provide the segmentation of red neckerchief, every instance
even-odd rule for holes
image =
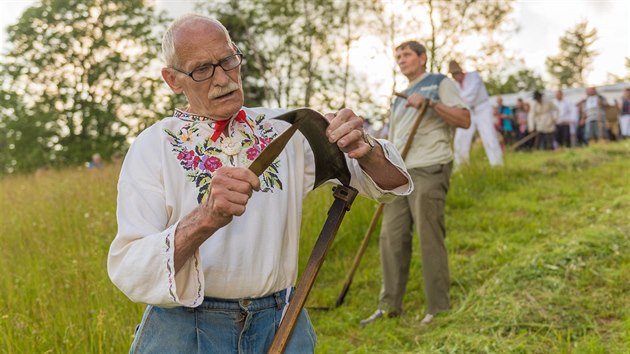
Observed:
[[[216,142],[225,128],[229,123],[231,119],[224,120],[214,121],[214,132],[210,139],[214,142]],[[246,114],[244,110],[240,110],[234,118],[238,122],[245,123],[252,128],[246,118]]]

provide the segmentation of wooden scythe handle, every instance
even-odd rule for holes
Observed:
[[[347,275],[342,289],[336,301],[335,307],[340,307],[343,303],[353,280],[354,275],[369,244],[369,241],[384,208],[384,204],[381,203],[374,213],[368,228],[361,243],[352,265]],[[422,121],[428,105],[428,100],[425,100],[419,110],[411,127],[409,136],[408,137],[401,153],[401,158],[405,159],[411,147],[418,127]],[[396,92],[395,95],[404,99],[409,98],[405,94]]]
[[[539,133],[538,131],[534,131],[523,138],[514,144],[510,147],[510,150],[514,151],[521,146],[526,143],[530,140],[538,135]]]
[[[317,275],[323,263],[326,254],[333,241],[345,214],[349,210],[352,203],[358,192],[352,187],[340,185],[334,188],[334,201],[328,213],[328,217],[323,227],[312,251],[305,269],[301,277],[294,295],[288,306],[287,310],[270,347],[268,353],[278,354],[283,353],[286,346],[303,308],[309,293],[315,281]]]

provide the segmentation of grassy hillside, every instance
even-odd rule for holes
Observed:
[[[376,204],[365,199],[358,199],[344,221],[308,302],[318,337],[318,353],[381,353],[385,352],[446,353],[630,353],[630,141],[619,143],[554,153],[508,154],[505,168],[491,170],[483,160],[482,151],[475,149],[474,164],[454,174],[447,204],[447,224],[452,283],[452,310],[428,327],[419,326],[425,306],[417,241],[403,317],[360,328],[357,322],[375,310],[380,284],[378,237],[375,233],[343,307],[326,310],[316,309],[333,305]],[[134,328],[141,318],[143,306],[129,302],[110,282],[106,273],[106,254],[115,230],[115,204],[117,168],[111,166],[101,171],[73,170],[51,171],[35,175],[6,177],[0,181],[0,244],[0,353],[119,353],[128,351]],[[300,260],[304,266],[331,202],[330,190],[324,189],[311,194],[306,202]]]

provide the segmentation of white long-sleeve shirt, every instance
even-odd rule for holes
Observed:
[[[554,103],[558,110],[557,119],[556,124],[574,124],[577,120],[575,116],[575,105],[570,103],[565,99],[562,100],[554,99]]]
[[[480,76],[477,72],[466,72],[463,80],[461,84],[457,82],[457,86],[459,89],[460,95],[465,103],[473,110],[478,106],[488,101],[489,97],[484,83]]]
[[[142,132],[132,145],[123,163],[118,185],[118,232],[111,245],[108,260],[108,271],[111,279],[131,300],[163,307],[187,306],[195,307],[201,304],[204,296],[228,299],[264,296],[294,285],[297,279],[299,238],[303,199],[312,188],[316,179],[313,153],[307,141],[301,133],[297,132],[277,159],[261,176],[261,192],[254,192],[246,207],[246,212],[208,238],[175,275],[174,268],[174,240],[178,222],[206,198],[213,172],[222,165],[247,167],[266,145],[290,125],[284,121],[267,119],[283,112],[278,110],[246,109],[247,122],[230,122],[230,136],[240,142],[241,151],[231,157],[225,154],[227,140],[222,136],[215,142],[208,138],[213,134],[212,124],[186,115],[166,118]],[[398,152],[386,140],[380,140],[386,156],[408,179],[408,184],[391,191],[382,191],[359,166],[356,160],[346,158],[352,177],[351,185],[367,196],[384,201],[392,200],[397,195],[409,195],[413,186]]]

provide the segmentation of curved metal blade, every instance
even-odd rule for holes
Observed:
[[[344,186],[349,186],[350,182],[350,175],[343,152],[338,148],[336,144],[329,142],[326,136],[326,129],[329,124],[325,117],[320,113],[314,110],[306,108],[300,108],[283,114],[273,118],[285,121],[291,124],[289,128],[271,142],[252,163],[248,168],[259,177],[270,164],[274,161],[284,148],[296,130],[299,130],[306,138],[313,151],[316,165],[316,174],[314,188],[316,188],[325,182],[331,179],[338,179]]]
[[[316,167],[316,175],[314,189],[330,179],[338,179],[340,183],[346,186],[350,185],[351,176],[347,166],[344,154],[335,143],[330,143],[326,136],[326,129],[329,124],[325,117],[320,113],[314,110],[307,108],[300,108],[273,118],[288,122],[294,125],[298,125],[298,130],[305,136],[309,143],[314,154]]]
[[[260,176],[264,172],[266,168],[270,166],[277,157],[282,151],[296,130],[298,129],[299,125],[295,124],[274,139],[260,154],[250,165],[249,168],[256,176]]]

